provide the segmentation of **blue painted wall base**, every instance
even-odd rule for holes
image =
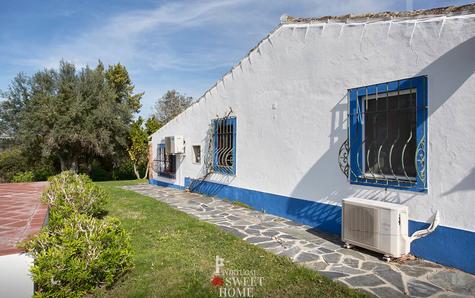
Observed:
[[[207,195],[242,202],[260,211],[287,218],[299,223],[308,225],[328,233],[341,235],[341,219],[342,215],[341,206],[332,205],[273,194],[210,182],[197,182],[189,178],[185,178],[185,187],[166,182],[150,179],[151,184],[180,189],[187,188],[193,182],[193,191]],[[411,245],[411,253],[416,256],[445,265],[455,267],[475,275],[475,232],[467,231],[443,226],[439,226],[433,233],[426,237],[415,241]],[[429,224],[410,220],[409,225],[409,234],[421,229],[427,228]]]
[[[183,186],[178,185],[168,182],[166,182],[154,179],[149,179],[149,184],[156,185],[164,187],[169,187],[181,190],[185,189],[184,188]]]
[[[297,199],[279,195],[225,185],[207,181],[193,186],[193,191],[212,196],[228,199],[232,201],[239,201],[248,205],[257,210],[276,215],[288,218],[297,222],[311,226],[332,234],[341,234],[341,207],[316,202]],[[193,180],[185,177],[185,186],[188,187]]]

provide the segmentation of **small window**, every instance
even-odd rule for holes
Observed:
[[[197,164],[200,164],[201,162],[201,146],[199,145],[194,145],[193,148],[193,162]]]
[[[214,120],[214,149],[213,168],[215,172],[219,172],[224,174],[235,175],[236,171],[236,117],[230,117],[228,118],[222,118]]]
[[[349,90],[349,136],[345,146],[349,153],[349,165],[344,169],[351,183],[358,184],[410,190],[415,191],[427,191],[427,80],[425,76],[352,89]],[[340,148],[340,168],[341,166],[341,156],[346,156]]]
[[[159,144],[158,153],[158,174],[161,176],[174,179],[176,174],[176,155],[168,154],[166,151],[165,144]]]

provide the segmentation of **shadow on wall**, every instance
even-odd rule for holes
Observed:
[[[452,187],[451,189],[444,193],[443,194],[444,196],[447,195],[460,191],[467,191],[474,190],[475,188],[475,166],[468,175],[457,184]]]
[[[211,173],[203,180],[196,180],[193,178],[185,178],[185,188],[189,188],[191,192],[196,192],[205,194],[209,196],[216,196],[220,197],[219,195],[222,191],[224,189],[234,180],[235,176],[223,175],[224,174]],[[209,183],[202,183],[204,182],[211,182]]]
[[[461,85],[475,73],[475,37],[473,37],[453,48],[422,70],[418,75],[428,75],[429,95],[429,116],[434,113],[459,89]],[[450,190],[441,195],[445,196],[461,191],[475,190],[475,168],[473,168],[471,173],[464,178],[458,184],[453,186]],[[437,88],[436,92],[433,88]]]
[[[332,116],[331,130],[329,136],[329,148],[317,161],[304,176],[292,192],[292,197],[307,198],[317,198],[322,201],[338,203],[345,197],[350,195],[350,188],[345,176],[338,167],[338,152],[341,145],[347,138],[347,131],[346,116],[347,110],[346,95],[331,109]],[[320,140],[314,140],[314,142],[322,142],[321,138]],[[309,209],[305,212],[311,212]]]
[[[428,75],[429,95],[429,115],[431,115],[446,102],[475,71],[475,37],[473,37],[453,48],[441,56],[422,70],[415,76],[422,75]]]
[[[191,192],[198,191],[206,194],[210,196],[216,196],[225,186],[229,184],[234,180],[234,176],[225,175],[217,173],[213,173],[212,169],[213,167],[213,162],[214,152],[210,149],[212,148],[211,143],[214,139],[213,134],[213,124],[210,124],[206,135],[204,139],[202,139],[202,143],[205,147],[203,151],[203,163],[201,168],[196,177],[188,177],[185,184],[185,188],[188,188]],[[206,181],[214,183],[202,183]]]
[[[355,191],[354,194],[355,197],[362,198],[370,200],[374,200],[392,203],[403,204],[409,201],[417,196],[418,194],[407,192],[404,193],[408,196],[404,199],[401,198],[401,193],[393,191],[386,191],[385,189],[372,187],[367,189],[360,189]]]
[[[367,199],[380,200],[396,203],[404,203],[414,198],[416,193],[403,200],[398,192],[387,192],[383,189],[374,188],[362,189],[355,191],[339,168],[338,161],[339,148],[347,138],[347,124],[345,120],[347,112],[347,100],[346,95],[331,109],[331,130],[329,134],[329,148],[315,163],[303,177],[294,189],[291,196],[301,198],[316,198],[320,201],[326,201],[332,203],[340,203],[343,198],[351,196],[356,196]],[[475,60],[473,56],[475,52],[475,37],[460,44],[447,52],[414,76],[427,75],[429,80],[429,95],[430,115],[446,102],[475,71]],[[332,223],[341,222],[341,218],[335,218],[336,213],[328,213],[318,204],[293,204],[290,200],[287,207],[288,213],[297,217],[306,218],[319,218],[324,222]],[[475,188],[475,170],[470,175],[446,194],[459,190]],[[313,140],[320,143],[324,140]]]
[[[329,148],[303,177],[291,194],[291,197],[304,198],[319,198],[319,201],[325,201],[329,204],[320,203],[312,201],[300,200],[287,200],[286,212],[290,217],[300,222],[330,233],[336,234],[340,234],[341,218],[341,208],[335,205],[341,201],[341,198],[349,196],[350,192],[350,188],[343,173],[339,169],[337,156],[340,145],[347,138],[346,129],[346,112],[347,108],[346,99],[346,95],[332,108],[332,123],[329,138]],[[320,142],[323,140],[315,140],[315,142]]]

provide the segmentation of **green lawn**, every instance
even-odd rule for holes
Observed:
[[[227,269],[255,270],[258,276],[263,276],[263,285],[255,288],[254,297],[364,297],[361,292],[350,289],[343,285],[334,282],[310,270],[292,263],[289,259],[276,256],[223,231],[211,224],[200,221],[151,198],[118,188],[118,186],[137,183],[135,182],[99,182],[111,194],[112,200],[108,208],[109,214],[120,218],[125,228],[130,232],[135,255],[134,258],[135,268],[125,276],[111,289],[101,289],[95,292],[93,296],[104,297],[218,297],[218,288],[212,285],[210,281],[215,269],[215,255],[225,258]]]

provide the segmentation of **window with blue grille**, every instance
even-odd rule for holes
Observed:
[[[348,91],[349,104],[348,109],[348,139],[340,151],[340,166],[348,177],[351,183],[356,184],[423,192],[427,192],[427,163],[428,105],[427,80],[425,76],[411,78],[368,86],[350,89]],[[342,167],[342,157],[348,163]]]
[[[226,117],[213,120],[213,139],[214,143],[213,156],[213,171],[216,172],[231,175],[236,175],[236,117]]]

